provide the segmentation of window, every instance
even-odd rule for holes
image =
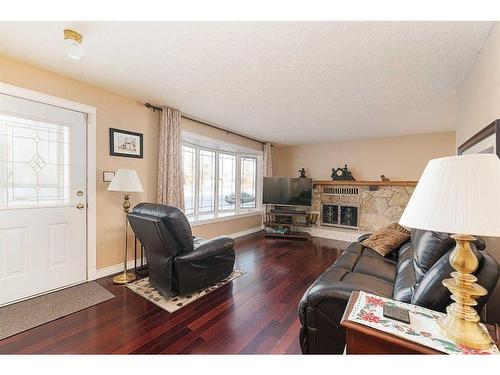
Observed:
[[[218,210],[235,210],[236,205],[236,156],[231,154],[219,153],[219,176],[218,181],[219,187],[218,206]]]
[[[256,195],[257,173],[257,159],[253,157],[241,157],[241,189],[240,208],[256,208],[256,200],[254,199]]]
[[[196,184],[195,186],[196,176],[196,148],[182,145],[182,150],[183,170],[184,186],[185,210],[186,215],[194,214],[195,210],[195,192]]]
[[[185,212],[191,222],[227,217],[260,211],[260,186],[258,178],[259,169],[262,162],[262,156],[257,151],[255,154],[239,151],[237,146],[226,145],[226,147],[212,143],[206,145],[202,142],[195,142],[190,139],[183,142],[182,150],[184,181]]]
[[[215,203],[215,171],[216,157],[215,152],[201,149],[199,152],[200,161],[199,174],[199,193],[198,212],[210,212],[214,211]]]

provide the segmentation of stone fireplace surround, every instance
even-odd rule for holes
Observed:
[[[317,237],[323,237],[346,241],[354,241],[362,234],[374,231],[399,220],[417,183],[416,181],[317,181],[313,182],[313,199],[312,206],[308,211],[317,213],[319,217],[315,226],[302,229]],[[358,221],[358,229],[351,229],[328,225],[322,225],[322,208],[323,204],[341,205],[357,207]]]

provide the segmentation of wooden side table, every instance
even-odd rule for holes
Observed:
[[[445,354],[439,351],[382,331],[360,324],[347,320],[359,295],[359,292],[353,292],[350,297],[349,301],[341,321],[341,325],[346,328],[346,354]],[[487,327],[492,337],[494,338],[498,337],[495,326],[487,324]]]

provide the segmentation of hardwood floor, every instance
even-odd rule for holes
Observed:
[[[112,292],[116,298],[30,330],[0,341],[0,353],[94,353],[137,354],[141,353],[252,354],[300,354],[300,349],[298,341],[299,325],[296,306],[308,286],[340,255],[341,242],[316,238],[311,241],[301,241],[266,239],[261,233],[238,239],[236,247],[236,269],[243,270],[246,274],[172,314],[169,313],[124,287],[113,285],[109,277],[97,281]]]

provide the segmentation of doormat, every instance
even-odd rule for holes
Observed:
[[[0,308],[0,340],[33,328],[79,311],[116,297],[102,286],[95,282],[89,282],[64,289],[27,300],[16,303]]]

